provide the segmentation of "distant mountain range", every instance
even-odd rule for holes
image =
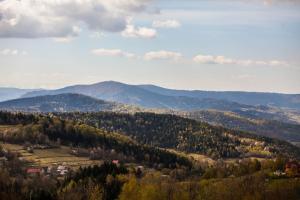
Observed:
[[[275,93],[253,92],[229,91],[211,91],[189,90],[177,90],[164,88],[153,85],[139,85],[139,87],[155,93],[170,96],[183,96],[203,99],[204,98],[208,98],[225,100],[235,102],[242,104],[251,105],[259,105],[279,107],[283,107],[295,109],[300,109],[300,94],[287,94]]]
[[[253,106],[243,105],[238,103],[220,99],[204,98],[200,98],[181,96],[170,96],[156,93],[143,88],[139,86],[123,84],[118,82],[108,81],[90,85],[78,85],[67,87],[61,89],[55,90],[45,90],[29,92],[21,97],[31,97],[47,95],[54,95],[66,93],[76,93],[81,94],[108,101],[112,101],[127,104],[140,106],[146,108],[166,109],[179,110],[187,110],[210,109],[226,110],[241,109],[248,109]]]
[[[214,108],[228,110],[228,107],[245,107],[246,105],[255,106],[259,105],[264,106],[281,107],[295,109],[300,109],[300,94],[261,93],[259,92],[234,92],[226,91],[222,92],[193,90],[181,90],[169,89],[152,85],[130,85],[113,81],[107,81],[89,85],[76,85],[54,90],[31,90],[11,88],[0,88],[0,101],[4,101],[24,97],[30,97],[48,95],[53,95],[65,93],[77,93],[105,100],[118,102],[120,103],[137,105],[147,108],[158,108],[169,109],[188,110]]]
[[[54,90],[11,90],[11,94],[9,94],[9,90],[0,88],[0,94],[6,92],[6,99],[13,98],[20,98],[62,94],[70,93],[75,94],[81,94],[102,100],[115,102],[128,105],[137,106],[143,109],[152,109],[182,111],[194,111],[212,109],[220,111],[230,111],[242,116],[249,118],[253,118],[273,120],[277,120],[290,123],[295,123],[300,124],[300,95],[298,94],[257,93],[253,92],[222,92],[202,91],[176,90],[168,89],[152,85],[130,85],[113,81],[107,81],[89,85],[76,85]]]
[[[30,97],[48,95],[53,95],[65,93],[77,93],[105,100],[140,106],[147,108],[172,109],[179,110],[211,109],[225,110],[229,110],[245,108],[249,108],[249,106],[269,106],[284,107],[296,109],[300,109],[300,95],[268,93],[242,92],[223,92],[201,91],[177,90],[168,89],[152,85],[130,85],[112,81],[107,81],[89,85],[76,85],[54,90],[41,90],[28,92],[21,97]]]

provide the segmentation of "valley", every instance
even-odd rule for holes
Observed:
[[[300,0],[172,0],[0,0],[0,200],[300,200]]]
[[[115,82],[104,82],[91,85],[72,86],[57,90],[37,90],[22,94],[19,98],[0,102],[0,183],[10,189],[18,176],[14,193],[3,192],[6,199],[23,199],[28,197],[52,199],[89,199],[95,196],[99,199],[169,199],[167,195],[172,195],[172,199],[241,199],[246,195],[251,199],[254,192],[258,199],[276,199],[278,194],[289,193],[290,199],[297,199],[300,187],[299,178],[299,169],[300,149],[297,145],[300,141],[299,111],[296,104],[287,105],[278,102],[280,98],[287,99],[291,97],[274,94],[258,94],[233,92],[217,93],[217,99],[214,92],[188,91],[178,91],[146,85],[133,86]],[[256,95],[277,99],[275,103],[250,101],[252,95],[255,100]],[[249,100],[236,98],[245,95]],[[153,191],[162,190],[161,195]]]

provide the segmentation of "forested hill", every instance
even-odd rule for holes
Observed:
[[[155,168],[157,167],[174,168],[178,166],[191,167],[192,163],[187,158],[163,149],[141,144],[126,136],[111,131],[109,132],[92,127],[88,125],[68,120],[63,120],[51,115],[39,115],[15,113],[0,112],[0,125],[8,126],[13,128],[6,130],[0,130],[0,142],[19,144],[23,145],[27,143],[32,144],[36,144],[50,146],[56,146],[65,145],[77,147],[102,149],[109,152],[109,157],[115,157],[122,161],[142,163]]]
[[[122,133],[130,137],[143,144],[178,150],[179,151],[204,154],[214,158],[218,158],[252,156],[272,156],[279,153],[285,154],[289,156],[300,157],[300,149],[286,142],[274,139],[258,136],[244,132],[230,130],[222,127],[209,125],[209,124],[172,115],[147,113],[125,114],[100,112],[96,113],[56,113],[61,117],[68,120],[75,120],[92,126],[110,131],[114,131]]]
[[[16,114],[0,112],[0,124],[5,125],[21,125],[16,127],[17,131],[2,135],[2,140],[23,143],[21,142],[41,143],[60,140],[66,144],[78,145],[86,147],[94,147],[99,145],[109,149],[115,149],[123,154],[127,156],[133,156],[135,159],[149,162],[162,163],[166,164],[170,162],[174,164],[180,160],[177,156],[159,148],[171,149],[186,153],[194,153],[203,154],[215,159],[222,158],[265,157],[273,157],[280,153],[290,157],[300,158],[300,149],[286,142],[274,139],[258,136],[244,132],[232,130],[217,126],[213,126],[205,123],[172,115],[147,113],[125,114],[121,114],[108,112],[86,113],[58,113],[43,115],[44,114],[36,115],[18,113]],[[186,161],[180,161],[182,164]]]
[[[14,111],[37,112],[63,112],[76,111],[85,112],[94,111],[113,110],[119,106],[119,104],[114,103],[101,100],[97,99],[87,96],[79,94],[66,93],[66,94],[51,95],[41,96],[26,98],[17,99],[3,102],[0,102],[0,110]]]

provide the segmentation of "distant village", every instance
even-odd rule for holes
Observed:
[[[76,148],[71,148],[69,154],[79,157],[87,157],[91,160],[99,160],[103,161],[110,162],[118,166],[125,161],[125,158],[128,163],[129,159],[131,162],[133,158],[126,158],[124,155],[115,153],[115,150],[105,150],[99,147],[95,147],[90,149]],[[25,172],[28,176],[39,176],[41,175],[55,177],[63,177],[74,171],[73,167],[66,162],[60,162],[62,163],[56,162],[58,163],[52,163],[47,166],[42,166],[30,165],[30,164],[26,167]],[[6,163],[12,156],[13,153],[8,150],[4,148],[0,154],[0,167]],[[53,147],[45,145],[29,145],[27,144],[23,146],[23,149],[32,154],[37,149],[48,149]],[[135,165],[135,169],[138,173],[142,173],[145,166],[140,165],[136,166]],[[26,161],[22,156],[18,155],[18,159],[21,161]]]

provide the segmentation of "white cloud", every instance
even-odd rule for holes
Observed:
[[[225,58],[224,56],[219,56],[203,55],[198,55],[194,57],[193,60],[198,63],[207,64],[234,64],[235,62],[235,61],[229,58]]]
[[[29,54],[25,51],[21,51],[16,49],[2,49],[4,50],[0,50],[0,55],[7,56],[14,56],[21,55],[23,56]]]
[[[67,43],[72,42],[74,38],[69,36],[67,37],[57,37],[52,39],[56,42],[63,43]]]
[[[93,32],[90,34],[89,35],[90,38],[98,38],[96,39],[102,38],[106,36],[103,32],[99,32],[95,31],[96,32]]]
[[[231,65],[242,65],[247,66],[254,65],[258,65],[277,66],[283,66],[287,65],[287,62],[283,61],[275,60],[261,61],[263,60],[243,60],[228,58],[224,56],[220,56],[204,55],[198,55],[193,58],[193,60],[194,62],[202,64],[212,64]]]
[[[281,3],[286,4],[295,4],[299,3],[299,0],[263,0],[263,4],[266,6],[268,6],[272,5],[276,3],[276,4],[280,3],[283,4]]]
[[[165,20],[159,21],[161,20],[155,20],[157,21],[153,21],[152,26],[156,28],[177,28],[181,26],[180,22],[176,20]]]
[[[182,54],[181,53],[169,51],[162,50],[160,51],[152,51],[145,54],[144,57],[145,60],[157,60],[155,59],[162,60],[174,60],[176,61],[182,58]]]
[[[0,37],[16,37],[25,38],[48,37],[66,37],[77,36],[79,32],[77,27],[82,26],[94,31],[98,31],[121,32],[126,28],[127,22],[126,18],[140,12],[144,11],[148,4],[148,0],[67,0],[2,0],[0,3]]]
[[[136,57],[135,54],[123,51],[120,49],[94,49],[90,51],[92,52],[91,53],[98,56],[106,56],[121,57],[134,58]]]
[[[137,38],[147,38],[151,39],[156,37],[157,35],[157,31],[155,29],[144,27],[135,27],[134,25],[130,24],[129,23],[126,27],[126,29],[122,32],[122,36],[124,37]]]

